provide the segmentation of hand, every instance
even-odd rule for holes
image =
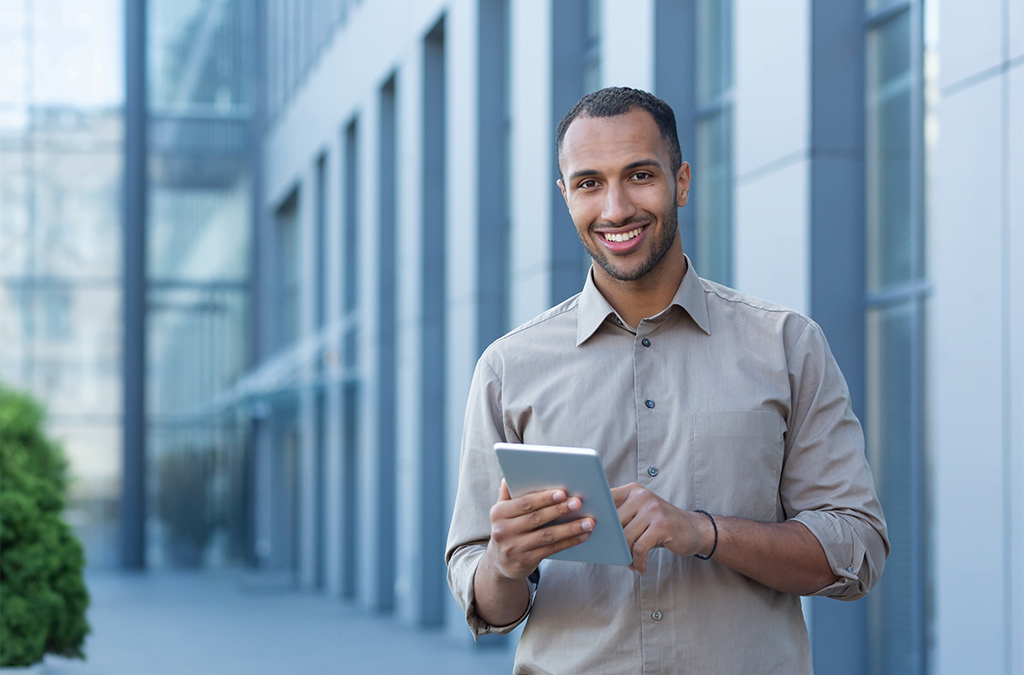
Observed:
[[[633,562],[629,568],[645,574],[647,556],[650,550],[657,547],[663,547],[680,556],[690,556],[696,553],[707,553],[713,544],[706,542],[704,529],[710,529],[710,521],[701,515],[680,509],[636,483],[613,488],[612,493],[628,544],[632,552]],[[709,527],[703,528],[705,522]]]
[[[566,523],[544,527],[561,516],[580,509],[582,505],[579,497],[568,498],[564,490],[550,490],[532,493],[512,500],[506,482],[502,480],[498,502],[490,509],[491,536],[484,556],[494,572],[508,579],[523,579],[530,575],[544,558],[581,543],[589,538],[594,526],[594,518],[582,518]]]

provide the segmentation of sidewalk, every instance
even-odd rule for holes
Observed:
[[[88,614],[93,633],[87,638],[85,662],[47,657],[46,675],[179,675],[190,674],[309,675],[350,673],[480,675],[512,673],[513,650],[478,648],[439,630],[418,630],[399,623],[394,617],[373,614],[341,601],[272,584],[258,583],[238,572],[155,572],[131,576],[112,572],[90,574],[86,579],[93,600]]]

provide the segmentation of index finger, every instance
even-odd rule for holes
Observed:
[[[567,496],[565,490],[561,489],[546,490],[529,493],[515,498],[511,498],[507,485],[503,479],[498,503],[496,504],[503,516],[509,518],[533,512],[551,505],[560,503],[566,500]]]
[[[635,486],[635,484],[629,484],[611,488],[611,492],[616,508],[620,507],[625,502]]]

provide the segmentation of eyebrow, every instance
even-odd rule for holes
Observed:
[[[657,167],[661,164],[655,159],[647,158],[643,158],[630,163],[624,167],[623,171],[631,171],[639,168],[648,167]],[[574,181],[579,178],[601,175],[599,171],[592,169],[583,169],[572,173],[569,177],[570,182]]]

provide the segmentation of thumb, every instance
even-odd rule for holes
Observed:
[[[506,501],[511,500],[511,496],[505,479],[502,479],[499,494],[499,501]]]

